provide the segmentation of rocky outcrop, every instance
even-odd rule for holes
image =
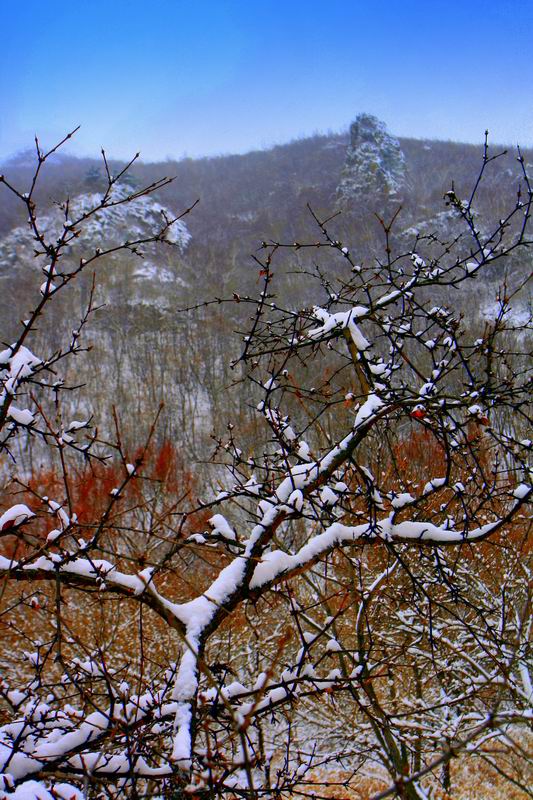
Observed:
[[[143,258],[122,250],[101,260],[110,267],[100,271],[101,294],[106,302],[114,302],[117,286],[122,301],[140,302],[147,298],[152,302],[168,296],[169,285],[183,285],[181,259],[192,237],[183,221],[176,220],[168,227],[164,242],[175,247],[175,253],[152,243],[142,246]],[[110,199],[113,203],[107,208],[93,213],[80,227],[80,234],[65,251],[61,266],[66,273],[77,268],[80,257],[90,258],[98,247],[101,251],[113,250],[127,240],[132,241],[148,238],[174,217],[173,211],[160,204],[152,195],[142,195],[128,202],[123,202],[133,191],[127,184],[116,184]],[[42,270],[48,259],[44,256],[36,256],[36,242],[31,226],[16,227],[0,240],[0,314],[6,313],[2,300],[8,297],[8,287],[13,291],[34,276],[37,281],[42,280]],[[56,205],[47,213],[38,217],[39,228],[51,240],[60,236],[65,226],[66,206]],[[86,193],[73,198],[68,205],[69,223],[83,217],[101,204],[101,195],[97,193]],[[81,279],[77,283],[83,284],[85,280]],[[111,268],[120,265],[120,269]]]
[[[337,204],[339,208],[356,212],[377,200],[382,206],[384,200],[397,200],[401,198],[406,185],[405,159],[398,140],[389,134],[384,123],[370,114],[360,114],[350,127],[350,142],[337,191]]]

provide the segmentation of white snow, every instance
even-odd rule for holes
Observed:
[[[0,531],[8,527],[18,526],[35,515],[25,504],[15,504],[0,516]]]
[[[369,313],[369,309],[364,306],[354,306],[347,311],[331,314],[326,310],[317,306],[313,308],[313,316],[322,321],[322,327],[310,330],[307,334],[308,337],[315,340],[321,339],[328,334],[336,330],[340,331],[347,328],[355,345],[358,350],[365,351],[371,346],[353,320],[364,317]]]
[[[207,521],[213,529],[213,533],[221,535],[225,539],[232,541],[235,541],[237,537],[234,530],[230,526],[225,517],[221,514],[216,514]]]
[[[414,500],[413,496],[409,493],[402,493],[392,498],[391,504],[395,510],[399,510],[405,506],[411,504]]]
[[[8,416],[12,419],[18,424],[26,426],[31,425],[34,421],[34,416],[32,412],[28,409],[20,409],[14,405],[12,403],[9,408]]]

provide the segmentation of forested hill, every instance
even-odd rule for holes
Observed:
[[[139,186],[166,175],[175,176],[175,180],[158,198],[174,211],[182,210],[199,197],[199,205],[186,223],[192,233],[191,258],[197,247],[215,247],[219,256],[233,257],[236,252],[250,252],[258,241],[266,237],[297,237],[309,229],[308,202],[319,214],[330,215],[335,209],[338,189],[350,139],[348,132],[342,134],[318,135],[247,154],[154,163],[139,163],[132,170],[132,178]],[[401,198],[409,218],[430,216],[443,208],[442,197],[454,180],[458,192],[471,186],[481,166],[483,147],[452,142],[398,139],[405,160],[406,190]],[[60,155],[48,163],[36,200],[46,207],[53,201],[97,190],[104,184],[104,170],[101,160]],[[494,164],[490,180],[492,194],[513,191],[517,188],[510,180],[511,174],[518,174],[514,151]],[[22,187],[28,183],[34,168],[34,155],[28,151],[2,165],[2,170],[11,181]],[[8,193],[0,190],[0,236],[24,221]],[[354,200],[364,221],[368,195]],[[490,152],[494,154],[504,148],[492,144]],[[121,162],[111,162],[112,169],[118,172]],[[525,152],[526,160],[533,157]]]
[[[141,316],[140,328],[160,326],[160,314],[173,313],[175,308],[215,296],[231,297],[234,292],[254,293],[257,286],[257,266],[251,257],[263,241],[312,242],[322,237],[309,208],[321,219],[334,217],[330,224],[331,234],[348,245],[354,257],[366,264],[384,256],[384,235],[377,216],[390,220],[400,208],[391,237],[394,252],[409,252],[418,234],[444,242],[465,234],[465,224],[445,201],[445,193],[453,186],[458,197],[468,199],[483,165],[484,145],[395,138],[377,118],[361,113],[346,133],[311,136],[269,149],[244,154],[154,163],[134,163],[120,190],[129,193],[168,175],[176,179],[137,207],[133,215],[109,214],[104,228],[95,228],[69,252],[74,259],[110,241],[130,238],[132,230],[148,231],[161,209],[171,217],[200,201],[186,217],[178,248],[154,248],[141,260],[132,257],[98,273],[98,297],[114,310],[115,317]],[[0,308],[8,331],[19,322],[13,316],[20,287],[39,288],[41,274],[22,207],[0,183]],[[103,160],[68,157],[60,152],[45,164],[35,196],[38,216],[45,217],[45,226],[61,224],[59,204],[69,197],[72,207],[89,207],[106,187]],[[489,242],[492,229],[516,202],[518,187],[525,184],[515,149],[487,163],[475,200],[476,222]],[[276,268],[276,289],[293,303],[313,304],[318,299],[307,293],[307,283],[291,276],[307,264],[288,255]],[[530,268],[522,256],[517,265],[501,259],[485,274],[478,307],[489,304],[505,272],[522,273]],[[30,185],[35,165],[35,155],[27,151],[2,166],[7,179],[22,191]],[[316,260],[331,269],[331,253],[316,253]],[[110,169],[116,176],[125,164],[111,161]],[[504,149],[490,143],[488,159]],[[533,159],[532,152],[523,152],[525,163]]]

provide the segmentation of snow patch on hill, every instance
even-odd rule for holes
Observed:
[[[174,218],[174,214],[151,196],[140,196],[123,204],[119,203],[131,194],[131,189],[123,184],[113,188],[111,199],[116,204],[96,212],[80,226],[80,235],[70,243],[69,249],[73,257],[82,252],[89,255],[98,247],[103,251],[118,246],[126,240],[132,242],[148,238]],[[29,224],[12,229],[0,242],[0,276],[5,277],[14,270],[30,263],[42,268],[42,258],[35,259],[35,251],[41,248]],[[66,204],[57,205],[48,213],[37,218],[38,229],[49,239],[60,237],[66,227],[71,225],[100,205],[102,197],[99,193],[85,193],[71,200]],[[169,227],[165,235],[165,242],[176,247],[183,253],[192,238],[184,222],[176,219]],[[152,280],[156,277],[153,268],[143,274],[139,269],[136,277],[145,277]],[[168,270],[164,271],[163,282],[167,281]]]

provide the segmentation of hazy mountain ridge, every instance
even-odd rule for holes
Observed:
[[[212,238],[215,234],[214,225],[206,227],[205,220],[224,226],[231,218],[244,223],[261,238],[261,221],[270,225],[290,211],[300,217],[307,201],[319,211],[332,213],[350,141],[348,132],[340,134],[317,135],[276,146],[268,150],[253,151],[243,155],[225,155],[209,158],[136,164],[130,172],[137,185],[147,184],[164,175],[175,176],[175,181],[161,192],[161,201],[176,211],[183,210],[199,197],[200,205],[187,221],[191,231]],[[406,174],[412,186],[404,200],[407,207],[439,206],[453,179],[459,192],[469,189],[480,168],[483,152],[482,146],[449,142],[399,138]],[[63,156],[47,164],[36,199],[46,208],[54,201],[96,190],[103,186],[104,172],[101,160]],[[8,179],[20,187],[27,184],[35,167],[27,154],[7,162],[2,167]],[[0,190],[2,201],[0,212],[0,236],[24,220],[6,191]],[[510,153],[493,165],[491,172],[497,184],[509,181],[509,171],[518,178],[515,152]],[[125,164],[111,161],[111,168],[116,171]],[[525,160],[533,160],[533,152],[524,151]],[[504,149],[492,144],[491,154]],[[292,221],[285,218],[285,226]]]
[[[347,134],[319,135],[244,155],[135,165],[123,190],[129,191],[148,185],[165,175],[176,175],[174,183],[139,204],[143,233],[158,220],[162,211],[175,216],[200,199],[193,211],[178,226],[174,246],[159,246],[139,257],[124,253],[108,259],[98,271],[96,302],[106,304],[87,340],[94,346],[85,378],[96,414],[101,419],[110,405],[107,395],[100,396],[103,375],[107,374],[118,404],[134,397],[138,413],[154,408],[162,395],[174,413],[168,415],[168,432],[182,437],[190,419],[216,420],[228,414],[228,395],[219,396],[219,389],[234,382],[229,366],[242,344],[233,331],[246,329],[249,305],[233,303],[194,318],[175,313],[180,307],[216,297],[231,298],[233,293],[256,295],[260,290],[259,266],[250,258],[263,241],[316,242],[322,236],[306,205],[322,219],[335,214],[341,188],[355,168],[353,208],[344,192],[343,213],[334,217],[328,225],[332,234],[346,244],[359,263],[373,264],[385,255],[383,231],[374,211],[390,219],[401,205],[391,241],[394,252],[409,252],[421,234],[444,242],[454,238],[465,226],[453,208],[445,204],[444,195],[453,182],[458,196],[468,197],[482,164],[483,147],[449,142],[394,139],[374,117],[373,145],[356,154]],[[37,300],[43,278],[41,261],[33,256],[32,240],[25,222],[8,199],[9,193],[0,187],[0,274],[0,305],[5,343],[11,341],[20,319]],[[106,189],[103,165],[96,160],[63,156],[47,165],[36,197],[38,216],[46,227],[53,214],[53,202],[72,197],[74,207]],[[330,248],[319,250],[279,251],[272,290],[287,304],[305,306],[323,302],[313,281],[302,279],[301,271],[318,264],[333,279],[344,276],[348,265]],[[514,205],[521,171],[512,152],[489,165],[478,195],[479,227],[486,233]],[[485,310],[492,307],[505,271],[514,282],[532,268],[523,251],[519,258],[496,259],[484,272],[484,279],[439,300],[478,315],[477,325],[483,327]],[[41,321],[40,334],[58,348],[75,318],[84,311],[92,276],[85,274],[52,304],[50,319]],[[72,261],[108,241],[131,240],[140,219],[113,213],[104,227],[89,230],[82,242],[72,247]],[[394,152],[392,182],[381,191],[370,191],[382,142]],[[25,158],[5,165],[6,178],[23,189],[28,184],[33,170]],[[240,414],[248,399],[235,397]],[[123,165],[112,161],[111,168],[115,175]],[[467,254],[472,241],[461,239]],[[176,416],[175,408],[183,408],[183,418]],[[533,153],[524,153],[526,160],[533,160]]]
[[[348,244],[355,258],[367,262],[383,255],[383,233],[375,213],[390,219],[401,206],[393,231],[393,247],[404,252],[414,245],[417,233],[437,236],[442,240],[457,236],[458,218],[444,203],[444,196],[453,184],[458,197],[468,197],[482,165],[483,147],[450,142],[394,138],[377,118],[363,113],[356,119],[348,133],[311,136],[266,150],[237,155],[159,163],[134,163],[125,185],[130,191],[152,183],[166,174],[176,179],[154,196],[155,207],[175,216],[199,200],[192,213],[186,216],[187,250],[162,248],[149,259],[150,264],[138,263],[124,279],[114,278],[122,287],[119,303],[140,301],[136,286],[142,280],[148,303],[167,295],[169,307],[234,292],[253,292],[258,273],[250,256],[263,241],[314,241],[321,236],[307,206],[322,220],[341,210],[330,224],[332,234]],[[70,198],[90,197],[106,189],[105,169],[101,161],[62,155],[46,164],[35,199],[44,223],[52,205]],[[477,198],[480,225],[488,230],[514,202],[521,175],[514,151],[488,164]],[[25,222],[10,193],[0,187],[0,251],[3,264],[21,256],[21,243],[26,241]],[[5,164],[6,178],[19,187],[28,186],[33,168],[31,159],[24,155]],[[130,238],[136,221],[113,217],[106,233],[114,238]],[[282,288],[294,295],[304,288],[288,278]],[[499,280],[504,266],[500,263],[491,271],[490,279]],[[31,248],[25,247],[22,261],[31,266]],[[124,165],[120,162],[108,162],[115,175]],[[502,150],[490,145],[489,156]],[[524,152],[525,161],[533,160],[533,153]],[[103,279],[104,296],[110,298]]]

